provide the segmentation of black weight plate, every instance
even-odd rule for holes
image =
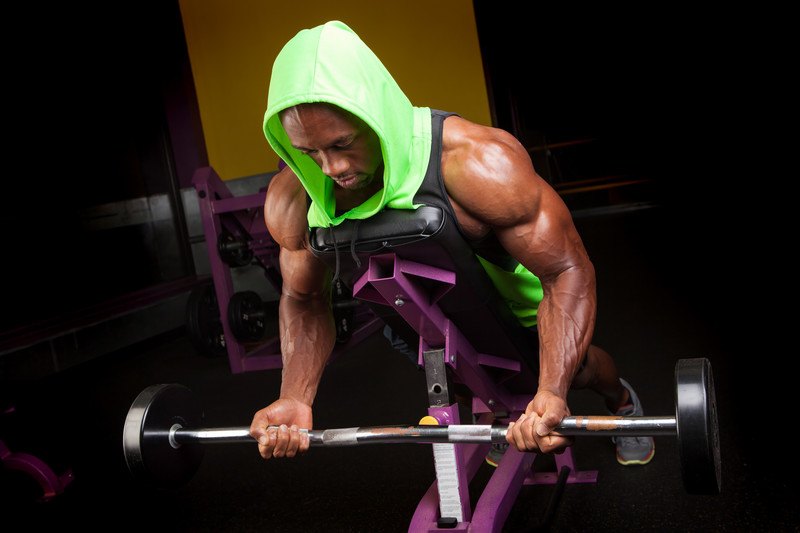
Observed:
[[[265,313],[265,308],[264,303],[256,292],[252,291],[243,291],[235,293],[230,299],[228,306],[228,319],[231,330],[236,339],[242,342],[254,342],[262,339],[266,330],[266,324],[264,319]]]
[[[218,237],[218,252],[222,261],[231,267],[241,267],[249,265],[252,262],[254,254],[245,241],[240,241],[233,235],[227,231],[223,231]]]
[[[157,487],[174,488],[187,482],[195,473],[201,464],[204,451],[200,443],[187,443],[174,446],[170,443],[169,433],[171,428],[177,424],[184,428],[195,428],[202,427],[203,413],[200,405],[193,393],[183,385],[175,384],[160,384],[148,387],[139,394],[132,404],[126,418],[123,433],[123,449],[126,463],[130,472],[135,479]]]
[[[710,361],[705,358],[679,359],[675,367],[677,436],[684,487],[689,494],[719,494],[721,490],[721,460],[715,389]]]
[[[193,290],[187,300],[186,321],[187,332],[190,340],[200,354],[209,357],[221,357],[227,355],[227,348],[217,300],[213,284],[208,283]]]

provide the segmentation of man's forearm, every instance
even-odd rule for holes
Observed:
[[[283,366],[280,398],[291,398],[312,406],[324,370],[335,343],[335,328],[329,303],[325,298],[312,298],[302,301],[283,294],[280,301],[279,314],[280,334]]]
[[[582,356],[586,353],[590,344],[595,322],[596,300],[593,270],[588,272],[575,269],[561,274],[553,284],[546,290],[537,315],[540,345],[539,359],[540,363],[539,390],[548,390],[565,399]]]

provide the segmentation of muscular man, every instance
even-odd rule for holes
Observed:
[[[538,386],[524,414],[509,425],[507,441],[521,451],[560,452],[571,440],[549,434],[568,412],[567,390],[587,386],[601,395],[610,413],[642,417],[643,409],[631,386],[619,377],[611,356],[591,343],[596,309],[594,268],[561,198],[534,170],[528,153],[513,136],[501,130],[476,124],[457,116],[413,106],[382,64],[353,31],[341,22],[330,23],[300,32],[286,44],[274,62],[264,123],[265,137],[287,165],[270,181],[264,211],[268,229],[280,248],[280,264],[283,281],[279,317],[283,365],[280,398],[254,415],[250,430],[264,458],[291,457],[308,449],[308,438],[297,428],[313,428],[312,407],[320,379],[334,346],[336,334],[329,301],[331,272],[309,249],[309,228],[335,225],[346,219],[365,219],[384,209],[414,209],[415,195],[425,180],[438,179],[440,193],[468,242],[494,241],[518,263],[501,290],[522,325],[539,328]],[[647,437],[616,438],[616,456],[621,464],[645,464],[654,455],[654,439]],[[431,156],[440,158],[434,176],[426,176]],[[502,268],[481,258],[487,273]]]

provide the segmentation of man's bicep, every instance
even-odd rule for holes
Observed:
[[[328,281],[329,275],[328,268],[308,250],[304,248],[293,250],[281,247],[280,254],[280,264],[282,280],[282,294],[301,300],[323,296],[327,294]]]

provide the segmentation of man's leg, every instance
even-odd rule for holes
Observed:
[[[590,345],[581,367],[572,382],[572,389],[578,389],[589,388],[602,396],[609,411],[614,412],[629,401],[629,392],[620,381],[616,366],[612,358],[607,352],[596,346]]]
[[[598,393],[604,398],[607,409],[611,414],[619,416],[644,416],[644,412],[638,397],[629,383],[625,380],[619,377],[616,366],[610,355],[599,347],[592,345],[587,352],[583,365],[573,381],[572,388],[577,389],[588,388]],[[616,446],[617,459],[620,464],[627,465],[648,463],[654,455],[654,441],[652,437],[613,437],[612,440]]]

